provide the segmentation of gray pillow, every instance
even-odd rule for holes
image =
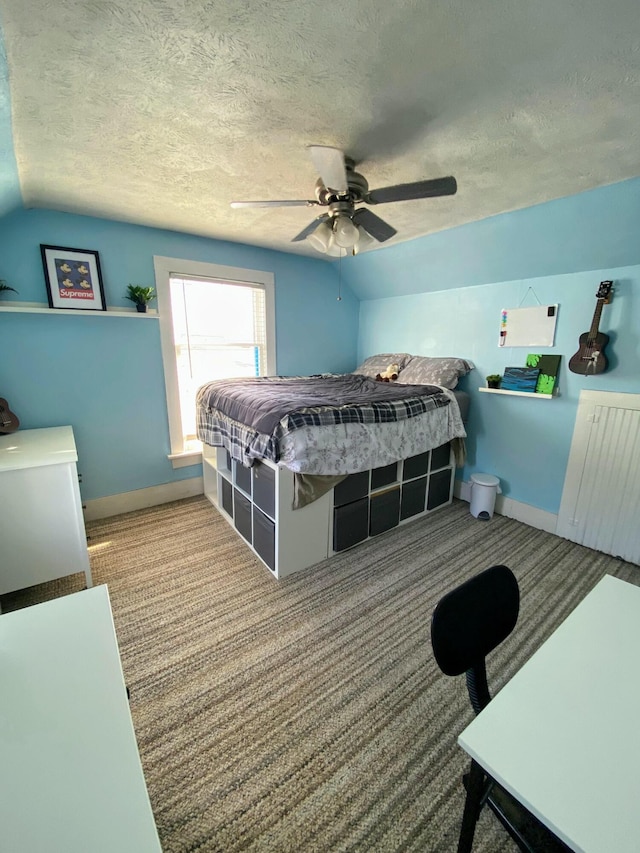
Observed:
[[[357,374],[363,374],[369,377],[375,378],[377,374],[383,374],[390,364],[397,364],[400,372],[406,363],[411,359],[411,355],[407,353],[383,353],[374,355],[369,357],[353,372]]]
[[[405,384],[428,384],[439,385],[453,390],[457,385],[459,377],[467,374],[474,367],[472,363],[464,359],[447,357],[429,357],[413,356],[401,370],[397,382]]]

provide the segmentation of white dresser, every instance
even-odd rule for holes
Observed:
[[[0,514],[0,595],[81,571],[85,574],[87,587],[92,586],[92,582],[76,465],[77,453],[71,426],[58,427],[19,431],[0,437],[0,493],[3,499]]]

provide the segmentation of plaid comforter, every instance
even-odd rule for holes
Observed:
[[[359,374],[325,374],[311,377],[266,377],[232,380],[220,380],[203,385],[197,393],[197,436],[208,445],[225,447],[235,459],[244,463],[257,458],[265,458],[277,463],[280,458],[280,443],[285,436],[298,429],[308,426],[332,426],[351,423],[372,424],[398,422],[450,405],[450,397],[438,386],[413,386],[379,382]]]

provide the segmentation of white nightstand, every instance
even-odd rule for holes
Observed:
[[[87,587],[92,587],[92,582],[76,465],[77,455],[72,427],[58,427],[20,431],[0,437],[0,494],[2,498],[0,513],[0,595],[77,572],[85,573]]]

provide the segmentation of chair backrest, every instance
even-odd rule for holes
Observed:
[[[490,700],[486,680],[485,657],[510,634],[517,622],[520,600],[518,583],[512,571],[504,565],[497,565],[487,569],[446,594],[437,605],[432,616],[431,637],[434,655],[441,670],[447,675],[454,676],[467,672],[467,683],[472,704],[477,714]]]

